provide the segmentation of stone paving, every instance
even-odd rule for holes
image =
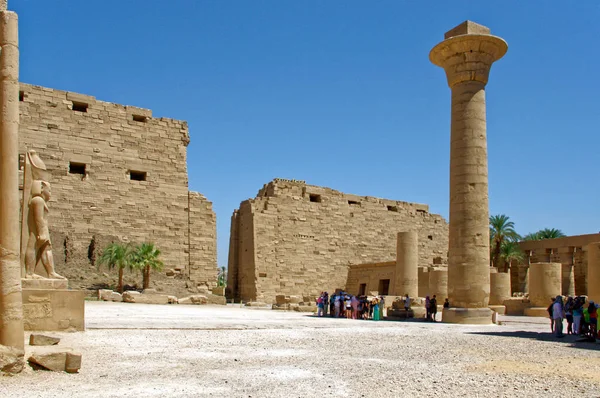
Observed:
[[[83,353],[83,363],[79,374],[42,372],[29,369],[17,376],[3,378],[0,384],[0,397],[118,397],[129,396],[152,397],[360,397],[529,396],[600,397],[600,344],[577,343],[575,337],[556,339],[549,334],[549,323],[545,318],[499,317],[503,325],[471,326],[418,322],[359,321],[342,319],[318,318],[302,313],[240,308],[234,305],[214,306],[152,305],[102,302],[86,302],[86,332],[49,334],[62,338],[60,345],[73,348]]]

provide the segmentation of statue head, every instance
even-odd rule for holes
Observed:
[[[46,202],[50,200],[51,194],[51,190],[50,185],[47,181],[39,180],[34,180],[31,187],[31,197],[41,196]]]
[[[39,156],[35,150],[28,151],[28,156],[31,167],[31,173],[33,180],[47,180],[47,169],[45,164]]]

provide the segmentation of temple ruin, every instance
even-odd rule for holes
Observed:
[[[98,269],[97,259],[105,245],[111,242],[154,242],[160,250],[166,271],[152,275],[154,288],[177,295],[193,290],[198,286],[215,287],[217,279],[216,248],[216,219],[211,203],[200,193],[189,191],[186,159],[189,136],[187,122],[154,116],[151,110],[100,101],[92,96],[21,83],[18,94],[20,110],[19,152],[20,184],[26,150],[35,150],[46,163],[52,182],[53,196],[50,215],[51,235],[57,272],[67,277],[71,288],[96,289],[115,283],[115,279],[106,268]],[[141,284],[140,275],[126,275],[126,282]]]
[[[347,194],[332,189],[307,184],[303,181],[276,179],[263,186],[255,198],[244,201],[232,216],[229,257],[228,299],[274,303],[276,295],[317,295],[322,291],[330,291],[346,287],[349,265],[358,263],[390,261],[396,259],[397,233],[407,230],[415,231],[418,238],[418,251],[414,253],[419,265],[446,264],[448,240],[448,225],[440,215],[429,213],[428,205]],[[389,278],[376,288],[383,294],[395,288]]]

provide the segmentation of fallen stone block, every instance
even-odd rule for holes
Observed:
[[[99,289],[98,292],[98,299],[100,300],[107,301],[111,301],[111,296],[113,292],[112,290],[104,289]]]
[[[317,307],[315,306],[299,305],[293,307],[293,310],[299,312],[315,312],[317,311]]]
[[[285,295],[276,295],[276,304],[278,305],[282,305],[289,304],[290,302],[290,297]]]
[[[294,304],[298,304],[302,301],[302,297],[298,296],[291,295],[293,296],[289,296],[289,303]]]
[[[123,301],[122,295],[120,293],[116,292],[112,292],[110,297],[110,301],[116,302],[120,302]]]
[[[168,302],[168,304],[177,304],[178,302],[178,298],[175,296],[167,296]]]
[[[225,294],[225,287],[223,286],[217,286],[219,287],[214,287],[212,290],[212,294],[219,296],[224,296]]]
[[[28,361],[31,367],[35,370],[48,370],[58,372],[64,371],[70,373],[77,373],[81,366],[81,354],[69,352],[46,352],[42,353],[35,353],[29,357]]]
[[[49,370],[59,372],[64,371],[66,362],[67,352],[56,352],[52,353],[34,354],[29,357],[28,361],[31,367],[35,370]]]
[[[19,373],[23,370],[24,366],[24,352],[15,348],[6,346],[0,345],[0,374],[4,374],[11,375]]]
[[[207,297],[203,295],[194,295],[179,299],[179,304],[191,304],[198,305],[207,304]]]
[[[37,334],[31,334],[30,337],[29,341],[29,345],[34,346],[42,346],[55,345],[59,343],[60,342],[60,338],[56,338],[54,337]]]
[[[166,270],[166,276],[174,276],[175,274],[175,270],[171,269],[167,269],[169,270]]]
[[[226,298],[223,296],[222,296],[210,294],[206,296],[208,304],[221,305],[226,305]]]
[[[138,297],[142,294],[136,291],[125,291],[122,296],[124,302],[133,303],[137,302],[136,299]]]
[[[73,353],[67,353],[65,364],[65,371],[68,373],[77,373],[78,371],[81,367],[81,362],[82,356],[81,354]]]

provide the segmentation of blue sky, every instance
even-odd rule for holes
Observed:
[[[219,265],[226,265],[230,216],[242,200],[255,196],[261,186],[276,177],[302,180],[350,193],[430,204],[431,211],[448,217],[449,134],[450,94],[443,70],[429,63],[428,53],[446,31],[467,19],[486,25],[509,43],[508,54],[493,66],[487,90],[490,214],[506,213],[515,221],[518,232],[525,233],[548,227],[558,228],[570,235],[600,232],[599,180],[600,118],[600,54],[597,50],[600,37],[600,3],[593,1],[566,2],[532,1],[392,1],[364,2],[354,1],[96,0],[76,1],[9,0],[9,8],[20,14],[21,81],[93,95],[101,100],[150,108],[155,116],[188,120],[191,138],[188,153],[190,189],[202,192],[213,202],[218,221]]]

